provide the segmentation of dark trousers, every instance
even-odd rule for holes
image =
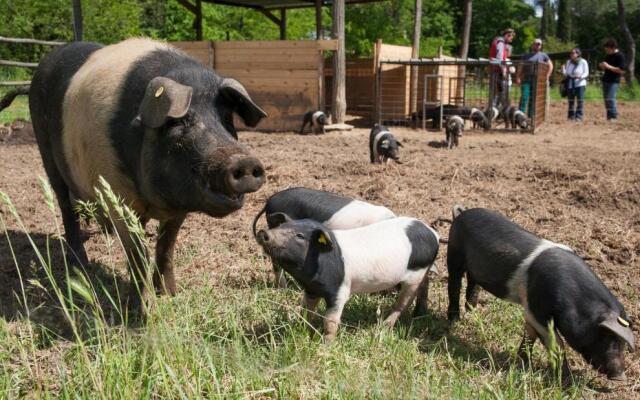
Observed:
[[[617,92],[619,87],[619,83],[615,83],[603,82],[603,95],[605,102],[606,111],[607,119],[616,119],[618,115],[617,114],[617,109],[616,100]]]
[[[583,112],[584,98],[586,86],[582,86],[568,89],[568,118],[571,120],[583,120]]]

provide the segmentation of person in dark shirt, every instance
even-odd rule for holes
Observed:
[[[602,78],[603,94],[606,110],[607,120],[616,120],[618,115],[617,112],[616,99],[617,93],[620,83],[621,76],[626,68],[624,55],[618,49],[618,45],[615,39],[608,39],[603,46],[606,53],[606,58],[598,65],[604,72]]]

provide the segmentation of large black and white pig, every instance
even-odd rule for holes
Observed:
[[[376,123],[370,133],[369,141],[370,159],[370,163],[384,163],[393,160],[398,163],[401,163],[399,159],[399,147],[403,146],[401,142],[396,139],[386,126],[382,125]]]
[[[253,235],[257,237],[256,225],[261,215],[266,213],[266,217],[269,228],[273,228],[281,223],[279,217],[271,218],[275,213],[284,213],[291,219],[297,220],[304,219],[310,219],[320,222],[327,228],[333,230],[340,230],[357,228],[369,225],[376,222],[397,217],[392,211],[385,207],[376,205],[333,193],[307,188],[298,187],[286,189],[274,194],[267,200],[265,206],[256,216],[253,223]],[[282,271],[274,261],[275,284],[279,287],[286,287],[286,280]]]
[[[329,121],[326,115],[323,111],[308,111],[303,117],[303,122],[299,133],[303,136],[306,125],[309,125],[312,133],[314,134],[325,133],[325,127],[329,122]]]
[[[266,252],[284,268],[304,289],[303,306],[313,311],[321,298],[326,301],[327,311],[324,320],[324,336],[328,341],[335,337],[344,307],[351,295],[355,293],[369,293],[387,290],[401,284],[401,289],[397,300],[385,322],[389,326],[393,326],[401,314],[417,295],[416,313],[425,310],[428,285],[427,270],[434,264],[439,246],[439,236],[431,227],[416,219],[405,217],[394,218],[356,229],[331,231],[319,222],[311,220],[291,220],[284,213],[273,214],[273,219],[279,219],[280,224],[273,229],[258,231],[257,239]]]
[[[624,379],[624,351],[626,343],[635,351],[635,339],[623,306],[579,256],[566,246],[543,239],[527,231],[497,212],[481,208],[464,210],[462,206],[456,206],[453,211],[454,219],[450,230],[447,255],[449,278],[448,286],[449,298],[448,316],[451,321],[460,317],[459,300],[462,276],[466,273],[467,279],[466,299],[469,306],[477,304],[477,285],[498,297],[522,305],[525,311],[525,333],[518,352],[519,356],[526,360],[529,347],[539,338],[547,348],[550,342],[548,324],[552,321],[560,335],[595,368],[612,379]],[[570,372],[565,358],[563,366],[565,378]],[[561,345],[563,339],[556,335]]]
[[[202,212],[219,219],[243,207],[245,193],[257,191],[264,182],[264,166],[238,142],[232,114],[237,113],[248,126],[255,126],[266,114],[252,100],[242,85],[236,80],[221,77],[182,52],[163,42],[140,38],[136,38],[108,46],[84,42],[74,42],[54,50],[42,60],[33,77],[28,99],[35,133],[45,169],[61,209],[67,243],[83,265],[88,261],[81,239],[79,222],[72,203],[72,199],[95,200],[94,188],[99,186],[99,176],[106,178],[115,193],[143,220],[158,219],[160,223],[156,252],[157,272],[153,275],[156,289],[173,294],[176,290],[172,261],[176,236],[188,212]],[[113,221],[126,249],[132,273],[132,304],[139,304],[140,297],[135,286],[145,275],[139,253],[123,222],[114,216]]]

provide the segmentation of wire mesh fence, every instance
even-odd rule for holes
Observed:
[[[376,85],[376,121],[388,125],[403,125],[426,129],[441,129],[447,118],[454,115],[459,115],[465,119],[471,119],[472,114],[478,111],[489,119],[489,124],[484,128],[528,131],[532,132],[544,122],[548,88],[546,64],[518,61],[497,64],[486,60],[478,60],[446,58],[436,59],[382,60],[378,67]],[[410,80],[412,73],[418,74],[418,87],[416,93],[411,93]],[[412,95],[418,99],[416,107],[412,109],[410,102]]]

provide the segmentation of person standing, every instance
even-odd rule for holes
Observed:
[[[603,46],[606,53],[605,59],[598,65],[604,72],[602,77],[603,93],[605,104],[607,120],[616,120],[618,115],[616,101],[617,92],[620,84],[621,75],[623,74],[626,67],[626,63],[624,55],[619,51],[617,43],[615,39],[608,39]]]
[[[587,78],[589,74],[589,70],[588,63],[581,56],[581,51],[577,48],[573,48],[570,53],[570,58],[563,68],[563,75],[567,78],[568,100],[568,120],[583,121],[583,116],[584,97],[587,84]]]
[[[489,54],[489,59],[492,64],[490,68],[491,73],[490,92],[491,105],[495,107],[503,107],[507,105],[508,89],[508,71],[506,63],[507,55],[507,45],[510,45],[515,37],[515,32],[511,27],[503,31],[501,35],[494,38],[491,44]]]
[[[542,51],[543,43],[540,38],[536,38],[531,47],[531,53],[525,55],[524,60],[528,62],[518,69],[516,80],[516,84],[521,84],[521,98],[519,106],[520,111],[525,112],[531,118],[533,113],[532,96],[531,94],[533,89],[532,86],[536,79],[536,68],[534,67],[534,63],[544,63],[548,65],[546,76],[547,84],[553,71],[553,63],[547,54]]]

